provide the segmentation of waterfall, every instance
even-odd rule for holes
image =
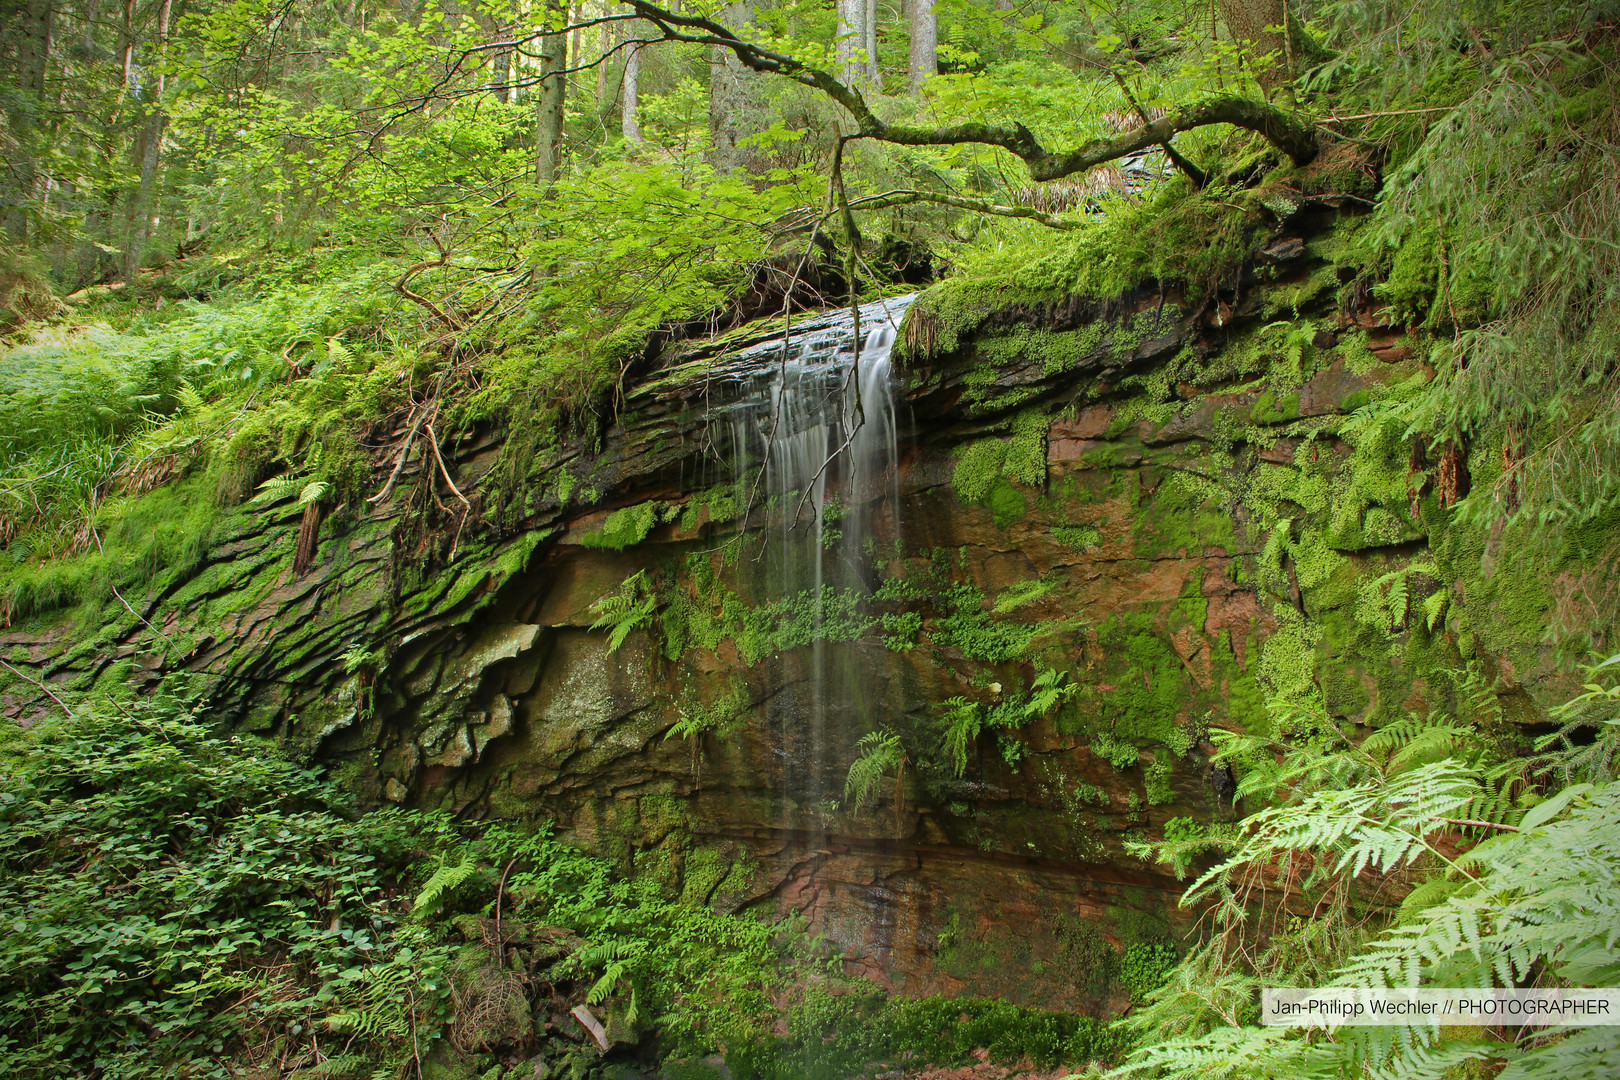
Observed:
[[[758,603],[775,603],[807,626],[808,642],[793,655],[768,657],[790,689],[766,711],[778,738],[784,827],[793,831],[826,831],[832,805],[841,795],[854,741],[877,726],[886,698],[849,641],[854,608],[879,585],[878,571],[889,558],[899,525],[899,418],[891,381],[890,354],[899,322],[912,296],[862,305],[858,343],[848,310],[806,320],[786,336],[752,345],[728,358],[728,369],[747,373],[724,412],[730,476],[740,504],[751,508],[748,550],[740,556]]]

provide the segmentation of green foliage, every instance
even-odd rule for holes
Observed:
[[[885,647],[895,651],[905,651],[916,647],[918,635],[922,628],[922,616],[916,612],[900,612],[896,613],[885,613],[881,618],[881,624],[885,634],[883,639]]]
[[[869,597],[863,590],[841,589],[826,584],[816,591],[806,590],[763,603],[748,603],[722,581],[709,554],[697,554],[688,558],[689,581],[678,581],[660,592],[657,600],[665,606],[660,619],[665,637],[665,655],[674,660],[690,647],[714,650],[728,637],[751,665],[772,654],[818,642],[841,642],[861,639],[876,625],[883,625],[890,635],[902,638],[912,621],[892,613],[880,619],[866,613]]]
[[[1008,481],[1015,481],[1027,488],[1045,488],[1047,472],[1047,419],[1042,411],[1031,409],[1019,413],[1011,422],[1011,437],[982,439],[968,444],[959,450],[952,476],[952,486],[962,503],[990,508],[997,528],[1003,528],[1026,513],[1026,501],[1023,494]]]
[[[1128,946],[1121,960],[1119,980],[1130,995],[1133,1004],[1142,1005],[1148,996],[1163,985],[1178,962],[1176,950],[1168,941],[1138,941]]]
[[[1135,766],[1141,753],[1136,746],[1107,732],[1099,732],[1090,739],[1089,748],[1091,752],[1106,760],[1118,771],[1125,771]]]
[[[605,548],[617,551],[641,543],[660,520],[660,503],[650,501],[612,511],[606,516],[599,531],[582,536],[579,540],[581,546],[592,548]]]
[[[294,476],[282,476],[270,479],[259,485],[258,493],[250,500],[250,504],[270,504],[294,496],[294,508],[299,509],[323,499],[331,488],[325,481],[307,481],[303,478]]]
[[[1346,742],[1325,716],[1289,716],[1276,727],[1301,734],[1283,745],[1216,732],[1224,758],[1245,768],[1239,792],[1272,802],[1237,826],[1223,860],[1190,887],[1187,901],[1212,900],[1223,928],[1216,942],[1190,959],[1129,1023],[1138,1033],[1150,1033],[1118,1075],[1175,1077],[1249,1074],[1327,1077],[1372,1064],[1388,1076],[1415,1077],[1466,1064],[1514,1076],[1537,1076],[1555,1068],[1581,1078],[1607,1075],[1609,1041],[1593,1040],[1590,1028],[1515,1039],[1455,1039],[1423,1023],[1340,1029],[1324,1039],[1308,1039],[1296,1030],[1255,1027],[1252,1011],[1237,1008],[1231,991],[1254,984],[1230,951],[1252,936],[1257,914],[1279,931],[1255,961],[1256,973],[1269,981],[1305,980],[1318,985],[1381,987],[1522,985],[1533,976],[1540,985],[1603,986],[1620,974],[1612,944],[1617,915],[1607,883],[1615,871],[1620,789],[1605,770],[1620,742],[1613,674],[1620,657],[1589,669],[1590,685],[1566,710],[1598,723],[1595,753],[1567,744],[1541,763],[1499,756],[1475,724],[1440,714],[1385,727],[1358,746]],[[1312,855],[1304,873],[1274,901],[1285,909],[1292,895],[1310,899],[1313,919],[1273,921],[1272,913],[1246,910],[1237,897],[1267,869],[1304,851]],[[1364,930],[1351,919],[1356,879],[1392,884],[1406,892],[1403,904]],[[1549,767],[1571,782],[1547,798],[1528,785],[1530,771]],[[1167,830],[1161,857],[1196,838],[1188,825]],[[1221,990],[1190,996],[1193,979]]]
[[[903,769],[907,756],[899,734],[891,732],[875,731],[865,734],[856,744],[857,756],[847,772],[844,796],[858,810],[871,802],[884,778],[893,775],[898,790],[903,783]]]
[[[1146,799],[1149,805],[1160,805],[1173,802],[1175,796],[1170,784],[1173,767],[1173,760],[1162,751],[1155,751],[1152,763],[1144,770],[1144,782]]]
[[[598,616],[591,629],[609,629],[608,652],[616,652],[633,631],[651,625],[654,621],[659,600],[645,570],[641,570],[625,580],[617,591],[605,595],[592,604],[591,610]]]
[[[1102,537],[1100,530],[1094,526],[1084,525],[1059,525],[1051,527],[1051,534],[1058,542],[1074,548],[1077,552],[1084,553],[1101,545]]]
[[[1101,1023],[1091,1018],[1054,1013],[994,1000],[934,997],[917,999],[885,998],[869,990],[834,994],[817,987],[808,992],[792,1018],[781,1061],[766,1075],[807,1080],[838,1080],[862,1072],[874,1063],[904,1060],[921,1065],[949,1066],[969,1062],[974,1051],[988,1051],[988,1060],[1011,1065],[1026,1059],[1046,1069],[1059,1064],[1079,1065],[1112,1060],[1119,1051],[1121,1041]]]
[[[1176,653],[1154,625],[1155,613],[1149,610],[1127,610],[1109,619],[1098,628],[1098,643],[1105,649],[1108,665],[1119,674],[1109,680],[1116,688],[1099,699],[1097,709],[1114,734],[1120,738],[1162,741],[1177,727],[1177,718],[1191,695],[1186,671]]]
[[[410,878],[420,846],[436,843],[444,823],[386,811],[355,820],[337,794],[308,771],[208,730],[180,697],[162,696],[46,723],[4,748],[0,819],[0,906],[7,928],[0,940],[0,1070],[17,1077],[186,1075],[229,1076],[230,1047],[257,1040],[259,1024],[302,1033],[323,1027],[352,1036],[351,1049],[379,1064],[410,1060],[401,1043],[415,1027],[435,1028],[449,1012],[446,951],[408,922],[399,887]],[[293,1050],[283,1061],[314,1064]]]
[[[965,504],[978,504],[988,499],[997,480],[1000,476],[1007,450],[1005,441],[997,439],[986,439],[970,443],[960,451],[952,476],[953,489]]]
[[[1007,734],[1051,714],[1078,692],[1079,686],[1071,681],[1068,674],[1049,668],[1042,668],[1033,679],[1027,692],[1007,694],[1002,700],[986,705],[958,695],[941,703],[940,723],[944,756],[954,775],[959,778],[966,772],[971,749],[983,729],[988,728],[1002,732],[1002,749],[1009,765],[1016,765],[1022,756],[1018,746]],[[1000,694],[1000,685],[994,684],[991,692]]]
[[[1043,631],[1043,626],[996,619],[993,611],[984,610],[985,597],[973,584],[965,582],[950,587],[939,599],[945,613],[936,619],[930,631],[931,640],[940,647],[957,649],[969,659],[992,664],[1002,663],[1022,656],[1033,639]],[[1026,588],[1013,594],[1025,600],[1032,599]]]
[[[724,690],[707,701],[691,700],[683,702],[678,719],[666,734],[665,738],[684,738],[699,740],[706,734],[713,732],[723,739],[733,732],[745,715],[750,703],[746,684],[740,679],[733,679]]]
[[[942,702],[945,752],[957,776],[963,775],[967,769],[969,750],[976,740],[983,726],[983,706],[958,695]]]

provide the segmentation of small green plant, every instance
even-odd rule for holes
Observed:
[[[633,631],[653,624],[658,604],[658,599],[645,570],[641,570],[624,581],[619,590],[604,596],[591,605],[591,611],[598,616],[590,629],[595,630],[605,629],[609,631],[608,652],[616,652]]]
[[[1138,748],[1132,744],[1116,737],[1108,732],[1101,732],[1091,737],[1089,745],[1091,752],[1105,759],[1118,771],[1124,772],[1136,765],[1140,755]]]
[[[684,738],[699,740],[705,734],[713,732],[723,737],[731,733],[745,713],[749,704],[747,688],[741,679],[733,679],[724,690],[707,702],[688,698],[682,704],[677,722],[666,733],[665,738]]]
[[[1135,942],[1128,946],[1121,960],[1118,978],[1121,984],[1129,993],[1133,1004],[1142,1005],[1149,995],[1164,984],[1178,963],[1178,955],[1173,945],[1165,940]]]
[[[965,774],[971,746],[985,728],[999,729],[1000,750],[1007,764],[1016,765],[1024,756],[1023,744],[1007,734],[1050,714],[1079,690],[1066,673],[1044,667],[1036,676],[1027,693],[1009,695],[1006,699],[987,706],[962,696],[953,697],[941,703],[944,751],[949,764],[957,778]],[[999,692],[999,684],[993,684],[993,692]]]
[[[857,810],[871,802],[883,780],[892,776],[896,787],[896,807],[903,803],[904,770],[908,757],[899,735],[893,732],[875,731],[866,734],[856,744],[857,756],[847,773],[844,797]]]
[[[332,486],[323,480],[311,480],[295,475],[286,475],[271,478],[259,485],[258,492],[249,502],[253,505],[268,505],[296,496],[293,508],[299,509],[324,499]]]
[[[1168,755],[1161,751],[1154,754],[1154,759],[1144,772],[1145,795],[1149,805],[1161,805],[1174,801],[1174,795],[1170,782],[1173,765]]]
[[[884,633],[883,641],[886,648],[895,651],[906,651],[916,647],[918,635],[922,628],[922,616],[916,612],[901,612],[897,613],[885,613],[882,617],[881,623]]]

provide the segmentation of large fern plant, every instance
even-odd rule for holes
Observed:
[[[1597,1080],[1620,1075],[1620,1039],[1613,1028],[1539,1029],[1443,1029],[1415,1023],[1343,1028],[1329,1035],[1255,1026],[1254,991],[1262,985],[1331,985],[1353,987],[1606,986],[1620,982],[1620,787],[1606,767],[1620,742],[1620,689],[1605,680],[1620,662],[1617,657],[1594,669],[1585,693],[1562,712],[1583,734],[1566,729],[1551,754],[1528,761],[1498,760],[1473,727],[1438,716],[1391,725],[1356,746],[1341,742],[1326,754],[1330,725],[1317,717],[1313,736],[1289,747],[1228,735],[1222,752],[1249,765],[1242,790],[1273,802],[1250,817],[1221,860],[1190,887],[1183,904],[1208,906],[1218,931],[1129,1022],[1142,1041],[1116,1078],[1323,1077],[1404,1078],[1495,1075],[1501,1080]],[[1311,934],[1314,953],[1337,956],[1330,971],[1313,971],[1285,946],[1289,938]],[[1527,777],[1552,775],[1571,781],[1549,796],[1535,792]]]

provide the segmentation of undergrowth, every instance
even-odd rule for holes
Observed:
[[[890,1000],[838,973],[838,958],[805,938],[800,923],[725,914],[678,900],[650,878],[627,877],[610,861],[582,853],[539,824],[464,825],[442,814],[392,808],[364,813],[318,773],[287,762],[273,747],[213,730],[178,683],[149,699],[68,705],[73,711],[6,734],[0,751],[0,1072],[15,1077],[292,1076],[502,1075],[539,1057],[566,1075],[597,1076],[615,1061],[665,1059],[671,1074],[720,1049],[739,1078],[841,1077],[887,1059],[956,1065],[977,1050],[1003,1062],[1084,1063],[1112,1058],[1122,1045],[1099,1021],[972,999]],[[602,1025],[608,1053],[575,1022],[557,1023],[577,1006]]]

